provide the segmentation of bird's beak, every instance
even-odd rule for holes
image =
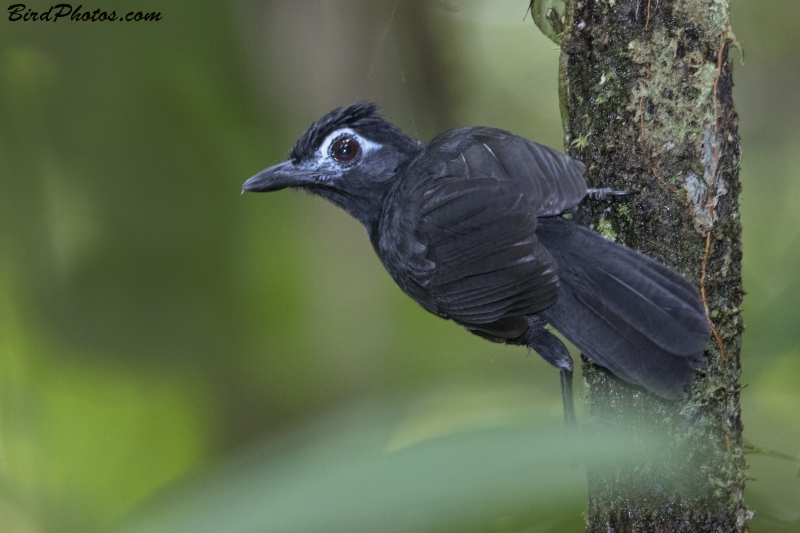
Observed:
[[[306,185],[311,183],[315,180],[318,173],[313,169],[304,169],[294,164],[289,160],[266,169],[248,179],[242,186],[242,193],[249,192],[264,192],[275,191],[289,187],[296,187]]]

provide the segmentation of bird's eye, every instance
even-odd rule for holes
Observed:
[[[344,163],[353,161],[359,153],[359,144],[353,139],[349,137],[345,137],[335,142],[331,149],[332,156],[338,161]]]

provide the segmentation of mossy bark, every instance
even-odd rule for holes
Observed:
[[[583,370],[589,405],[587,427],[625,427],[644,442],[655,437],[667,446],[657,455],[619,465],[588,465],[589,497],[586,531],[676,531],[697,532],[744,531],[749,513],[742,498],[747,469],[743,455],[739,397],[741,318],[741,229],[738,210],[740,147],[732,95],[732,62],[727,54],[735,41],[729,25],[729,0],[567,0],[562,37],[560,83],[567,152],[586,164],[588,186],[635,190],[640,194],[603,203],[584,203],[577,218],[611,238],[641,251],[677,270],[700,287],[713,333],[706,347],[707,367],[697,374],[685,399],[672,403],[622,382],[584,358]]]

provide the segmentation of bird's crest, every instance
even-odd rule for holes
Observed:
[[[289,154],[291,159],[295,164],[312,155],[332,132],[344,127],[353,126],[357,123],[370,123],[384,120],[377,114],[378,106],[369,102],[361,101],[346,107],[340,107],[330,112],[312,124],[296,143]]]

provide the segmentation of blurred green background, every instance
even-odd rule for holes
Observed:
[[[492,345],[424,312],[395,286],[378,262],[359,223],[319,198],[293,192],[240,196],[244,179],[281,159],[311,122],[333,108],[364,98],[381,103],[385,116],[422,141],[456,125],[491,125],[545,144],[563,147],[556,91],[557,51],[525,15],[527,1],[330,1],[197,3],[148,1],[132,3],[103,2],[103,9],[160,11],[159,22],[0,22],[0,532],[100,532],[121,524],[133,531],[580,531],[585,503],[585,479],[578,461],[586,452],[564,442],[557,371],[523,349]],[[800,31],[800,4],[795,0],[733,0],[732,27],[747,56],[735,65],[735,102],[741,118],[746,332],[742,356],[745,437],[752,445],[800,455]],[[747,502],[758,512],[752,531],[800,531],[800,482],[797,463],[767,455],[751,455]]]

